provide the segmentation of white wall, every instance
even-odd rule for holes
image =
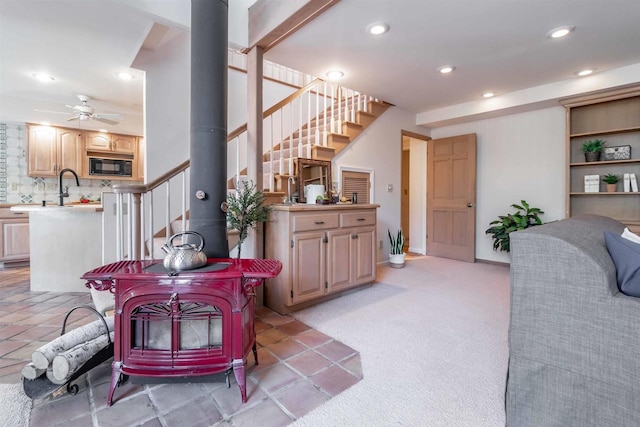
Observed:
[[[402,140],[401,130],[405,130],[424,135],[428,135],[427,129],[415,125],[415,114],[397,107],[391,107],[332,160],[333,181],[338,181],[340,167],[349,167],[361,169],[370,169],[374,171],[372,187],[373,193],[372,202],[380,205],[377,214],[377,239],[383,241],[383,250],[378,249],[378,262],[388,261],[389,247],[387,229],[396,230],[400,227],[401,201],[401,162]],[[393,185],[393,192],[387,192],[388,183]]]
[[[484,234],[490,222],[505,214],[514,212],[510,205],[525,200],[532,205],[546,211],[541,220],[548,222],[564,218],[566,193],[565,184],[566,163],[565,144],[565,111],[563,107],[558,106],[535,111],[432,129],[430,134],[434,139],[469,133],[477,133],[476,259],[503,262],[510,262],[508,254],[493,251],[491,236]]]

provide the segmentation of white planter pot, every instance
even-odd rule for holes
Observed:
[[[403,254],[390,254],[389,256],[390,262],[390,266],[393,268],[403,268],[405,265],[405,253],[401,253]]]

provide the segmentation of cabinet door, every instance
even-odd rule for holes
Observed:
[[[132,136],[118,135],[113,135],[111,142],[112,142],[111,147],[114,152],[125,154],[130,154],[132,155],[136,153],[136,137]]]
[[[0,222],[0,260],[5,261],[12,261],[29,260],[29,227],[28,220],[24,219],[2,219]]]
[[[328,233],[328,251],[327,256],[329,268],[328,275],[328,292],[332,292],[339,291],[352,285],[354,281],[352,263],[352,240],[355,240],[350,229],[332,231]]]
[[[28,176],[39,176],[43,177],[56,175],[57,159],[57,153],[56,131],[54,128],[46,126],[28,126],[28,133],[27,149],[28,153]]]
[[[322,296],[325,292],[325,272],[326,268],[325,259],[325,234],[322,232],[310,232],[306,233],[298,233],[293,235],[292,278],[292,288],[291,303],[295,304]]]
[[[85,145],[86,150],[111,151],[111,139],[110,135],[102,133],[96,132],[86,132]]]
[[[58,129],[58,162],[59,166],[58,171],[64,168],[70,168],[82,176],[82,135],[80,131],[68,129]]]
[[[352,262],[354,270],[354,285],[363,284],[375,280],[376,274],[376,232],[374,227],[354,230],[354,234],[358,237],[354,241],[354,246]]]

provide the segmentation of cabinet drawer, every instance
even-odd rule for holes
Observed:
[[[337,228],[339,224],[338,214],[322,214],[320,215],[302,215],[294,217],[293,226],[293,232],[320,230],[330,228]]]
[[[340,214],[340,227],[348,227],[370,225],[375,225],[376,220],[376,216],[375,212],[353,212],[349,213],[344,213]]]
[[[0,208],[0,218],[3,219],[20,219],[25,218],[23,219],[28,220],[28,212],[15,212],[10,210],[10,208]]]

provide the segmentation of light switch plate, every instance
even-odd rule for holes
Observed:
[[[393,192],[393,184],[388,184],[387,189],[388,192]]]

